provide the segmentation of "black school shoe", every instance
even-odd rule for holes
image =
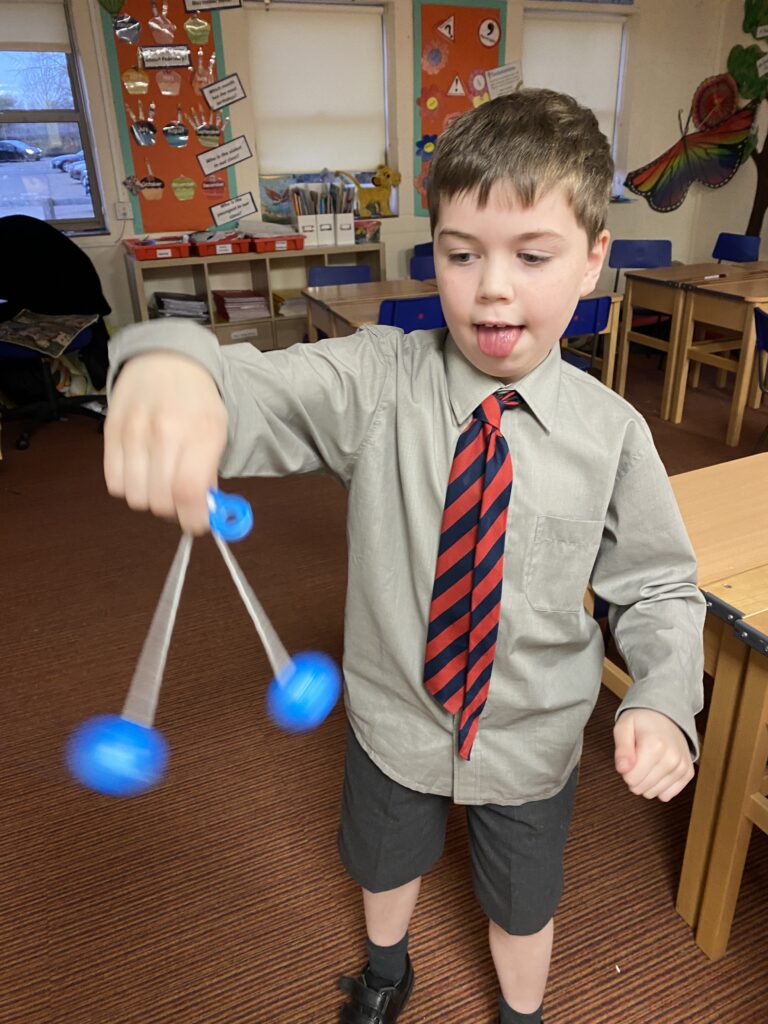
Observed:
[[[500,1016],[494,1020],[493,1024],[501,1024],[501,1020]],[[545,1023],[542,1017],[542,1021],[541,1024],[545,1024]]]
[[[340,1009],[339,1018],[340,1024],[394,1024],[407,1003],[414,984],[414,974],[410,958],[406,955],[406,972],[396,985],[385,987],[379,992],[366,984],[364,973],[356,977],[344,976],[339,980],[339,987],[351,997]]]

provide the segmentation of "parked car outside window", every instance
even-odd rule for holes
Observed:
[[[0,140],[0,161],[18,161],[25,160],[32,161],[41,159],[42,151],[39,147],[24,143],[17,140]]]
[[[64,154],[52,158],[51,163],[52,168],[65,172],[68,170],[68,165],[84,159],[84,152],[82,149],[77,152]]]

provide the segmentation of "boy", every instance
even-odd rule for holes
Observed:
[[[474,890],[489,919],[489,945],[499,981],[499,1024],[540,1024],[583,728],[599,692],[603,648],[599,630],[582,605],[587,584],[609,602],[612,629],[635,682],[617,714],[614,763],[633,793],[667,801],[689,782],[697,743],[693,717],[701,705],[703,601],[695,585],[695,563],[667,478],[643,420],[628,404],[586,374],[561,361],[558,340],[576,305],[597,283],[609,238],[604,226],[613,169],[609,149],[593,115],[568,97],[544,90],[525,90],[481,106],[459,118],[441,137],[431,168],[429,194],[437,279],[448,331],[402,332],[370,327],[350,337],[263,355],[247,346],[222,349],[205,329],[180,323],[130,326],[112,344],[119,374],[105,430],[105,473],[109,490],[135,507],[175,517],[194,534],[207,529],[206,488],[223,475],[332,471],[349,489],[349,571],[344,668],[349,730],[339,845],[342,860],[363,891],[369,961],[360,976],[343,978],[343,1024],[393,1024],[406,1004],[415,977],[407,952],[408,928],[423,873],[440,857],[449,802],[467,804]]]

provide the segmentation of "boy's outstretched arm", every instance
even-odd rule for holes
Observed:
[[[635,708],[621,713],[614,727],[615,765],[632,793],[650,799],[657,798],[665,803],[677,795],[694,776],[692,756],[686,736],[678,726],[665,715],[651,709]]]
[[[695,717],[703,704],[703,627],[707,605],[697,586],[697,563],[665,469],[654,448],[647,425],[638,421],[628,426],[606,518],[600,550],[592,574],[593,590],[609,604],[609,622],[616,647],[633,682],[617,711],[615,726],[615,766],[633,793],[667,801],[683,789],[692,776],[692,763],[699,754]]]
[[[136,356],[125,363],[112,390],[104,432],[104,469],[107,488],[113,496],[124,498],[132,509],[151,511],[158,516],[177,518],[183,530],[199,535],[208,529],[207,489],[216,484],[219,463],[227,441],[227,412],[213,378],[202,365],[183,355],[164,351]]]

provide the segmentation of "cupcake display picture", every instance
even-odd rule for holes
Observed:
[[[210,107],[201,89],[224,75],[215,47],[215,22],[222,14],[208,10],[187,10],[186,0],[125,0],[120,4],[119,22],[111,23],[105,36],[111,59],[115,62],[113,101],[126,129],[121,137],[126,167],[125,188],[134,198],[135,229],[147,233],[197,231],[211,223],[210,207],[230,198],[230,179],[224,168],[207,174],[201,169],[200,155],[221,146],[229,133],[226,108],[219,110]]]
[[[158,201],[163,198],[165,183],[162,179],[154,175],[148,159],[146,163],[147,174],[139,180],[140,196],[148,201]]]

